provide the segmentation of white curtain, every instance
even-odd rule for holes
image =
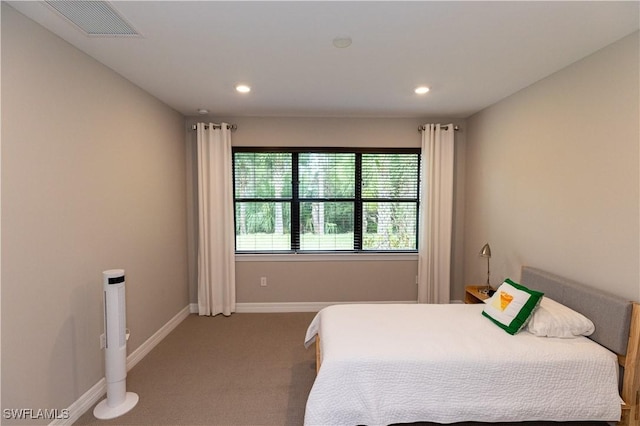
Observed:
[[[422,134],[420,214],[420,221],[418,277],[418,303],[450,303],[451,240],[452,234],[454,155],[454,126],[450,124],[445,126],[438,124],[427,124]]]
[[[216,315],[221,313],[227,316],[234,312],[236,303],[235,286],[234,220],[232,166],[231,131],[225,122],[220,125],[197,123],[198,221],[198,304],[199,315]]]

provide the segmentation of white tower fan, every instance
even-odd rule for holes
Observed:
[[[134,408],[139,399],[137,393],[126,392],[126,348],[127,338],[126,323],[125,280],[124,270],[120,269],[103,271],[103,276],[105,328],[105,372],[107,387],[107,398],[99,403],[94,410],[94,416],[99,419],[111,419],[124,414]]]

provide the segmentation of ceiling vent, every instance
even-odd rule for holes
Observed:
[[[134,37],[140,35],[131,25],[124,20],[116,10],[106,1],[72,1],[54,0],[52,1],[45,1],[48,5],[81,30],[86,36],[105,37]]]

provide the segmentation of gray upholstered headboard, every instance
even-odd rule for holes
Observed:
[[[632,303],[625,299],[594,288],[587,287],[577,282],[532,267],[522,266],[521,283],[531,289],[542,291],[547,296],[583,314],[595,324],[595,331],[590,338],[614,352],[622,355],[626,354],[631,319]]]

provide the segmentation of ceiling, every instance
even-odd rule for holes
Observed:
[[[9,1],[13,7],[185,115],[192,116],[202,107],[215,116],[333,116],[366,117],[466,117],[639,29],[639,1],[464,2],[326,1],[277,2],[271,1],[112,1],[111,6],[140,33],[141,37],[89,37],[43,2]],[[353,40],[347,48],[333,47],[333,38],[346,36]],[[239,83],[247,83],[253,90],[242,95],[233,88]],[[431,90],[425,95],[416,95],[413,90],[419,85],[429,86]]]

